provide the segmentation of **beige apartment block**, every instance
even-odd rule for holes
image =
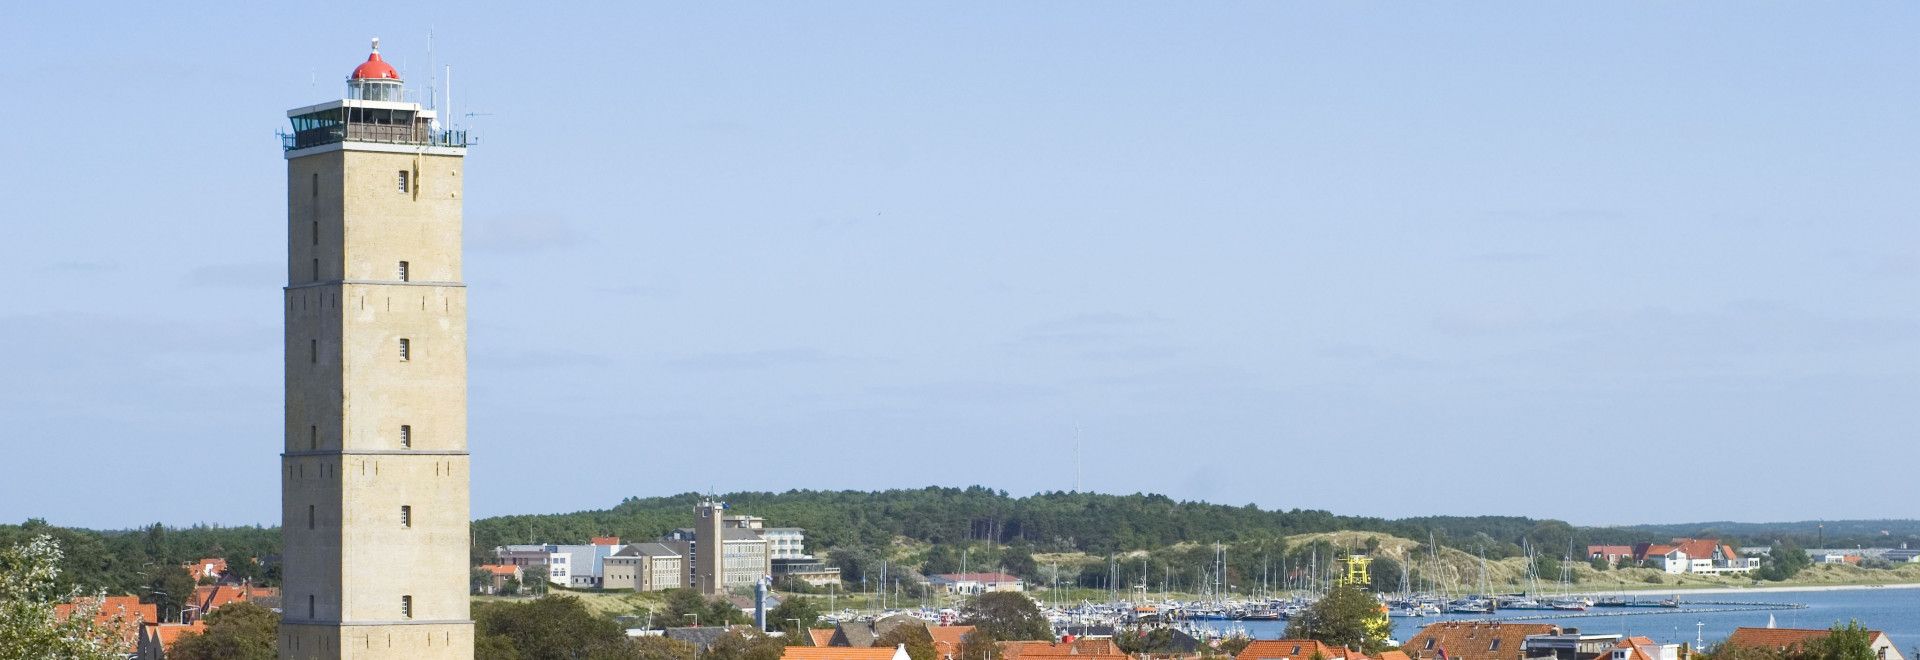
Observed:
[[[295,131],[286,137],[288,176],[288,284],[285,290],[285,444],[283,450],[283,610],[278,656],[289,659],[473,659],[473,630],[469,614],[469,465],[466,437],[466,295],[461,279],[461,180],[465,136],[434,129],[432,111],[400,100],[398,77],[374,53],[350,78],[348,98],[289,111]]]

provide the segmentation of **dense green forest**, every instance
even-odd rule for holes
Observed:
[[[1162,574],[1166,567],[1207,564],[1208,543],[1228,544],[1230,571],[1241,576],[1259,575],[1270,564],[1322,549],[1284,546],[1280,538],[1298,534],[1347,530],[1378,533],[1439,544],[1496,559],[1520,555],[1523,542],[1552,556],[1593,543],[1621,544],[1689,535],[1718,536],[1736,544],[1767,545],[1784,538],[1807,548],[1823,537],[1828,546],[1893,547],[1904,541],[1920,545],[1920,522],[1907,520],[1810,523],[1654,525],[1626,528],[1577,527],[1561,521],[1510,516],[1385,518],[1343,516],[1320,510],[1276,510],[1176,500],[1162,495],[1049,492],[1020,497],[979,486],[868,491],[741,492],[721,495],[735,513],[766,517],[770,525],[806,528],[809,548],[840,563],[848,580],[860,581],[870,566],[891,558],[894,541],[904,539],[933,548],[915,563],[957,567],[958,548],[966,547],[975,567],[1000,566],[1034,577],[1033,554],[1074,551],[1099,557],[1143,550],[1153,552],[1147,561],[1114,565],[1115,580],[1134,572]],[[13,543],[37,533],[52,534],[66,550],[66,576],[78,586],[122,593],[150,592],[170,568],[199,557],[221,557],[265,584],[276,581],[272,565],[254,566],[250,559],[278,556],[278,529],[262,527],[149,527],[113,532],[52,527],[38,520],[21,525],[0,525],[0,543]],[[515,543],[583,543],[593,536],[616,535],[629,540],[652,539],[674,528],[690,526],[697,493],[629,499],[609,509],[559,514],[502,516],[477,520],[473,526],[475,560],[490,558],[493,547]],[[1087,586],[1107,579],[1108,570],[1075,580]]]

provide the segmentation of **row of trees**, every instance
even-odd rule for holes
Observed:
[[[1639,540],[1645,532],[1600,528],[1577,528],[1563,522],[1516,517],[1426,517],[1395,520],[1337,515],[1321,510],[1266,510],[1253,505],[1234,506],[1177,500],[1158,494],[1109,495],[1079,492],[1051,492],[1015,498],[1002,491],[977,486],[968,488],[932,488],[877,491],[833,491],[741,492],[722,495],[735,509],[807,529],[813,542],[829,548],[884,548],[898,536],[939,545],[1017,545],[1031,552],[1079,551],[1100,554],[1160,548],[1184,542],[1245,542],[1311,532],[1358,530],[1422,539],[1431,535],[1449,547],[1480,548],[1494,559],[1521,554],[1522,540],[1538,548],[1562,548],[1589,543],[1623,543]],[[652,538],[685,524],[699,494],[691,493],[665,497],[629,498],[611,509],[552,515],[505,516],[475,523],[476,551],[510,543],[581,542],[594,535],[615,534],[629,538]]]

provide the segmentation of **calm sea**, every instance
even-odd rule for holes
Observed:
[[[1582,613],[1558,615],[1552,612],[1503,612],[1492,619],[1551,623],[1592,633],[1617,633],[1647,636],[1663,643],[1694,643],[1698,623],[1700,636],[1710,645],[1726,637],[1738,626],[1762,627],[1771,615],[1779,627],[1822,628],[1856,619],[1869,628],[1884,631],[1903,653],[1920,646],[1920,589],[1881,588],[1835,591],[1736,593],[1682,595],[1683,609],[1594,608]],[[1406,640],[1427,624],[1437,621],[1489,618],[1484,616],[1444,615],[1421,618],[1393,618],[1395,639]],[[1237,626],[1258,640],[1284,637],[1286,622],[1224,622],[1229,629]],[[1759,606],[1770,603],[1806,604],[1806,609],[1782,609],[1767,611],[1713,611]],[[1657,600],[1667,596],[1649,593],[1634,596],[1643,600]]]

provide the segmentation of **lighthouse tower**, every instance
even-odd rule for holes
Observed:
[[[466,437],[466,294],[461,279],[461,184],[466,135],[437,127],[433,111],[407,100],[399,73],[381,59],[375,39],[373,53],[350,74],[344,98],[290,110],[291,131],[283,134],[288,180],[288,266],[285,293],[285,441],[283,451],[283,616],[279,631],[279,658],[344,658],[471,659],[474,653],[469,607],[469,462]]]

